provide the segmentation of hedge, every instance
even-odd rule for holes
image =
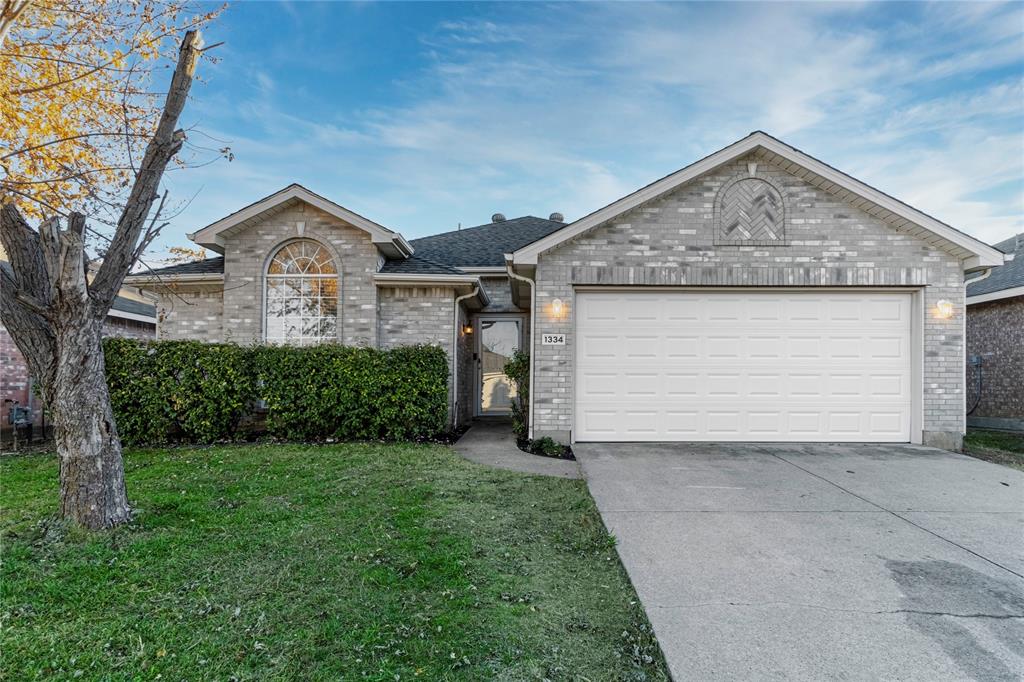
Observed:
[[[362,439],[404,440],[433,438],[446,427],[448,366],[444,350],[434,346],[413,346],[384,350],[327,345],[303,348],[276,346],[243,347],[233,344],[209,344],[191,341],[143,341],[110,338],[104,342],[108,386],[120,436],[128,444],[151,444],[175,438],[196,444],[238,439],[242,423],[263,416],[267,435],[289,440]]]

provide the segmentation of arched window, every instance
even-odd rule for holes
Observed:
[[[271,260],[266,275],[265,337],[267,342],[306,345],[337,340],[338,271],[333,258],[321,244],[311,240],[304,239],[289,242],[277,251]]]

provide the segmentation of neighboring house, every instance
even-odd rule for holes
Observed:
[[[967,425],[1024,430],[1024,232],[994,246],[998,249],[1013,256],[1013,260],[987,274],[971,280],[967,283],[967,354],[968,358],[967,385]]]
[[[26,361],[7,330],[0,321],[0,403],[3,407],[1,428],[6,430],[8,412],[13,400],[23,406],[28,405],[32,406],[34,419],[38,422],[41,404],[34,390]],[[138,293],[126,287],[115,300],[104,322],[103,332],[105,337],[126,337],[144,339],[155,339],[157,322],[155,306]],[[6,261],[0,260],[0,267],[10,268]]]
[[[413,240],[294,184],[190,235],[191,240],[224,256],[136,275],[129,282],[160,294],[160,337],[240,342],[339,343],[386,347],[415,342],[439,343],[450,355],[451,420],[507,411],[511,389],[495,386],[495,369],[517,343],[532,351],[531,434],[564,441],[911,441],[958,449],[964,429],[964,274],[1002,264],[1003,253],[759,131],[571,224],[529,216]]]

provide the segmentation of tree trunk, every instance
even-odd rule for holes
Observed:
[[[95,529],[112,527],[128,521],[131,515],[125,487],[121,446],[110,404],[101,341],[102,321],[91,317],[77,324],[57,330],[58,361],[50,392],[49,406],[53,421],[56,447],[60,462],[61,516],[88,528]]]
[[[0,318],[27,360],[33,376],[40,382],[52,420],[60,464],[61,516],[89,529],[112,528],[131,518],[124,480],[122,452],[109,398],[102,346],[102,324],[129,270],[161,228],[155,226],[161,208],[145,229],[166,166],[185,142],[185,132],[175,128],[184,107],[202,46],[198,33],[190,30],[184,37],[159,124],[148,145],[114,233],[96,276],[90,282],[86,276],[85,215],[72,211],[63,230],[57,217],[42,222],[38,231],[32,229],[9,198],[0,195],[0,241],[10,261],[0,264]],[[6,18],[18,0],[1,0],[0,10]]]

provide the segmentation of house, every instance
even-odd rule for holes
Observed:
[[[995,245],[998,249],[1014,257],[1004,265],[967,282],[967,425],[972,426],[1019,430],[1024,431],[1024,232]]]
[[[416,342],[438,343],[449,353],[452,421],[507,411],[511,391],[493,371],[517,344],[532,351],[531,429],[533,437],[549,436],[561,441],[891,441],[959,448],[964,430],[964,275],[1002,264],[1003,253],[765,134],[758,132],[569,224],[555,213],[550,218],[494,216],[490,224],[408,241],[402,235],[294,184],[190,235],[191,240],[223,256],[137,275],[130,282],[160,295],[160,338],[198,338],[212,341],[362,344],[383,347]]]
[[[4,325],[0,321],[0,402],[3,406],[3,420],[0,427],[6,430],[8,409],[15,403],[21,406],[31,406],[33,413],[33,418],[37,420],[42,406],[35,392],[25,359]],[[157,322],[155,305],[138,292],[126,287],[115,300],[104,322],[103,331],[105,337],[125,337],[145,339],[155,338]],[[0,260],[0,267],[9,268],[7,260]]]

